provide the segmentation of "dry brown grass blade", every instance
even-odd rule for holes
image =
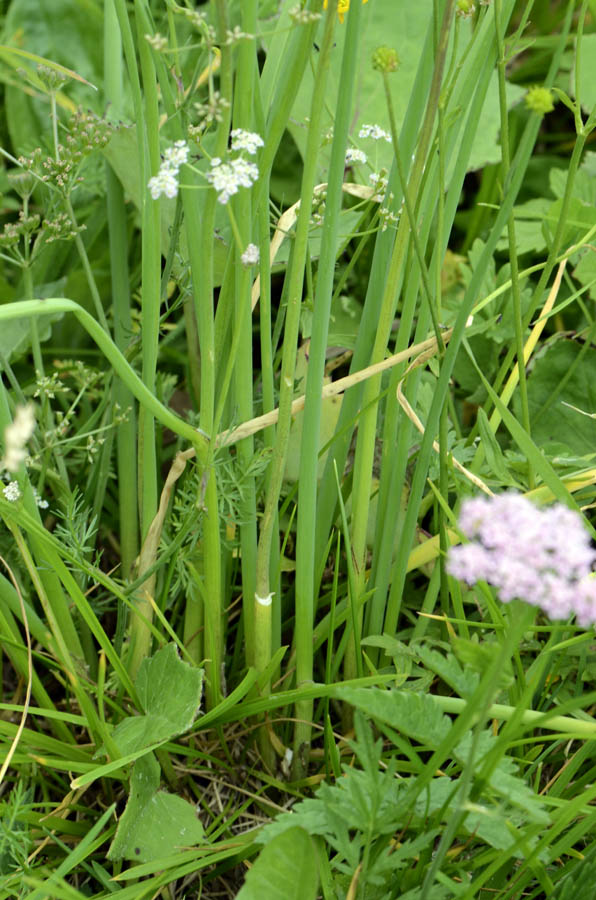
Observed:
[[[350,388],[368,379],[381,372],[392,368],[418,354],[430,351],[432,356],[437,350],[436,338],[432,337],[408,348],[382,361],[324,386],[321,393],[323,399],[341,394]],[[235,428],[220,433],[217,438],[217,446],[227,446],[256,433],[277,422],[278,418],[278,408],[270,412],[250,420]],[[305,396],[301,395],[292,402],[292,415],[303,409],[305,404]],[[452,330],[447,330],[442,336],[444,343],[448,341],[451,336]]]

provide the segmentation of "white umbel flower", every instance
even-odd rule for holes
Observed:
[[[244,266],[249,266],[258,264],[260,259],[259,247],[253,243],[249,243],[241,256],[241,260]]]
[[[232,168],[240,186],[250,188],[252,185],[258,178],[259,173],[256,165],[240,157],[231,161]]]
[[[239,187],[250,188],[258,177],[258,169],[256,165],[241,158],[235,159],[223,164],[219,158],[214,158],[211,163],[211,170],[206,174],[206,178],[218,193],[218,201],[225,205],[233,195],[238,192]]]
[[[177,170],[161,167],[157,175],[151,178],[148,183],[149,190],[153,199],[157,200],[162,194],[171,199],[176,197],[178,192],[178,175]]]
[[[235,129],[230,133],[232,138],[231,147],[233,151],[246,151],[251,155],[255,155],[258,148],[264,146],[264,142],[259,134],[247,131],[243,129]]]
[[[177,169],[188,161],[189,153],[189,148],[185,140],[180,140],[175,142],[173,146],[166,149],[164,153],[164,163],[172,169]]]
[[[346,152],[345,161],[346,165],[356,163],[360,163],[365,164],[367,161],[367,155],[362,151],[356,148],[348,148]]]
[[[179,140],[164,151],[164,159],[160,167],[158,174],[149,180],[148,187],[153,199],[157,200],[162,194],[171,199],[175,198],[178,193],[178,175],[180,166],[187,162],[190,150],[185,140]]]
[[[4,498],[10,502],[15,502],[19,500],[21,496],[21,493],[19,485],[17,481],[10,481],[3,489],[3,494]]]
[[[363,124],[359,132],[359,138],[370,138],[374,140],[384,140],[390,143],[392,142],[391,135],[377,124]]]
[[[2,467],[10,472],[16,472],[27,456],[26,445],[33,433],[35,426],[34,408],[32,404],[24,406],[17,406],[13,422],[5,428],[4,433],[5,450]]]

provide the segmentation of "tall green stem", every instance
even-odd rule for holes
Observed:
[[[322,402],[321,398],[335,269],[335,259],[340,217],[347,140],[357,66],[360,35],[361,4],[355,3],[349,11],[340,78],[341,84],[334,121],[334,134],[332,147],[315,296],[305,395],[298,488],[296,591],[295,609],[296,681],[298,687],[313,681],[313,631],[315,606],[316,510],[318,464]],[[313,707],[312,700],[303,700],[296,705],[296,724],[294,738],[295,775],[300,776],[306,771]]]
[[[133,396],[120,379],[114,381],[114,400],[123,412],[128,410],[126,420],[119,426],[117,434],[117,458],[120,528],[120,546],[122,573],[125,579],[130,576],[133,563],[138,553],[138,519],[136,469],[136,412]],[[119,351],[124,352],[132,332],[132,327],[127,249],[127,221],[123,189],[110,165],[106,161],[107,204],[114,325],[114,339]],[[104,17],[104,83],[106,99],[115,115],[120,115],[122,103],[122,45],[119,26],[113,0],[105,0]],[[122,621],[125,612],[119,606],[119,614]],[[122,626],[116,630],[122,634]]]
[[[135,0],[135,13],[144,98],[141,120],[137,121],[137,134],[140,155],[142,237],[141,284],[142,310],[142,380],[150,392],[155,393],[159,330],[161,257],[160,238],[160,207],[158,202],[151,199],[147,190],[148,174],[155,175],[159,166],[159,111],[155,71],[150,48],[145,38],[142,23],[142,0]],[[157,462],[155,420],[146,408],[142,407],[139,416],[139,453],[138,466],[141,536],[145,538],[157,510]],[[152,599],[147,588],[137,603],[131,623],[128,669],[133,678],[143,659],[150,654],[152,639],[150,625],[153,616]]]
[[[515,332],[515,348],[517,356],[518,374],[523,426],[530,435],[530,421],[524,355],[524,332],[522,319],[521,296],[519,281],[519,270],[516,243],[515,219],[512,211],[508,220],[507,227],[511,273],[513,312]],[[501,29],[502,6],[501,0],[495,0],[494,7],[495,31],[497,46],[497,69],[498,77],[501,132],[502,179],[503,185],[507,181],[510,168],[510,145],[505,73],[506,65],[505,46]],[[534,483],[534,476],[530,463],[528,463],[528,485],[531,490]]]
[[[312,98],[302,183],[300,206],[296,228],[293,254],[288,276],[287,305],[280,385],[279,410],[276,441],[272,458],[264,510],[260,529],[257,558],[255,604],[264,608],[258,614],[271,608],[270,557],[274,526],[288,446],[291,422],[291,405],[293,398],[297,342],[313,190],[315,186],[328,72],[331,58],[335,20],[335,11],[330,4],[327,12]],[[265,666],[268,641],[262,634],[263,647],[256,646],[256,657],[261,667]],[[322,0],[315,6],[318,12],[322,4]]]
[[[239,193],[234,206],[240,244],[234,253],[236,266],[234,328],[239,334],[239,345],[235,360],[234,381],[235,408],[241,421],[250,419],[254,415],[252,347],[251,270],[243,265],[240,258],[242,252],[252,240],[253,213],[251,192],[246,191]],[[244,629],[247,661],[249,665],[255,664],[255,635],[254,608],[257,541],[255,480],[251,477],[246,483],[240,509],[240,535]],[[257,79],[258,71],[255,40],[244,40],[239,47],[234,96],[234,127],[254,132],[255,91],[259,90]],[[257,0],[246,0],[242,5],[242,30],[248,34],[256,34],[258,5]],[[242,470],[248,472],[254,453],[254,439],[250,437],[237,444],[237,458]],[[264,627],[271,641],[271,624]]]

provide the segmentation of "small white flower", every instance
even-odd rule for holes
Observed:
[[[359,131],[359,138],[370,138],[374,140],[380,140],[382,139],[390,143],[392,139],[389,133],[376,124],[364,124]]]
[[[187,162],[189,155],[189,148],[185,140],[179,140],[164,151],[164,160],[161,165],[158,174],[149,180],[148,187],[153,199],[157,200],[162,194],[171,199],[176,197],[178,192],[178,174],[180,166]]]
[[[256,165],[241,158],[235,159],[228,163],[223,163],[218,158],[214,158],[211,163],[211,171],[206,174],[206,178],[218,193],[218,201],[225,205],[231,196],[237,193],[239,187],[251,187],[258,177],[258,169]]]
[[[2,467],[11,472],[16,472],[27,456],[26,445],[32,435],[35,428],[35,422],[34,409],[32,403],[25,406],[17,406],[13,422],[5,428],[4,433],[5,449]]]
[[[264,142],[259,134],[240,129],[234,129],[231,133],[232,142],[231,147],[233,151],[240,151],[244,150],[251,155],[255,155],[258,148],[264,146]]]
[[[189,154],[189,148],[185,140],[180,140],[175,142],[173,146],[166,149],[164,153],[164,161],[168,168],[177,170],[179,167],[187,162]]]
[[[157,175],[151,178],[148,183],[149,190],[153,199],[156,200],[163,194],[170,199],[176,197],[178,192],[178,185],[177,170],[172,169],[165,167],[161,167]]]
[[[367,161],[367,155],[362,151],[356,148],[349,147],[346,152],[345,161],[346,165],[354,163],[360,163],[365,164]]]
[[[223,204],[226,204],[231,196],[237,193],[238,189],[238,183],[231,165],[222,163],[217,157],[212,163],[212,168],[210,172],[206,173],[206,179],[214,187],[218,194],[218,201]]]
[[[232,168],[238,180],[239,185],[245,187],[250,188],[252,185],[258,178],[259,173],[256,165],[242,158],[238,158],[231,161]]]
[[[6,500],[10,502],[15,502],[19,500],[21,496],[21,493],[19,485],[17,481],[12,481],[3,488],[3,494]]]
[[[259,247],[253,243],[249,243],[241,256],[241,260],[244,266],[258,265],[260,257]]]
[[[44,509],[48,508],[49,504],[47,500],[42,499],[37,489],[33,486],[33,492],[36,504],[37,504],[38,508]]]

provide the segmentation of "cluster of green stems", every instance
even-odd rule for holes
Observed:
[[[454,14],[454,0],[437,0],[405,119],[399,130],[393,106],[390,71],[378,74],[387,102],[394,156],[386,202],[403,211],[396,229],[377,232],[368,289],[352,363],[352,373],[435,333],[439,350],[439,376],[411,484],[407,470],[413,428],[397,402],[396,390],[405,373],[405,363],[392,369],[387,386],[378,375],[347,392],[321,481],[318,477],[323,385],[348,144],[359,66],[360,34],[367,9],[353,2],[346,19],[329,167],[326,176],[326,203],[316,275],[297,495],[296,573],[289,669],[295,684],[294,775],[305,774],[312,734],[316,648],[327,642],[326,676],[351,680],[376,673],[377,655],[363,653],[362,640],[371,635],[396,632],[407,571],[436,435],[440,446],[439,496],[447,500],[449,480],[448,426],[450,379],[486,265],[504,228],[509,238],[515,343],[504,362],[495,392],[514,363],[518,367],[523,429],[531,434],[524,365],[524,334],[559,257],[565,217],[582,152],[594,122],[584,122],[576,99],[577,135],[559,222],[528,312],[523,317],[513,208],[538,132],[540,117],[531,116],[512,153],[504,75],[509,53],[505,40],[515,0],[496,0],[478,16],[466,52],[458,53],[460,21]],[[69,299],[34,300],[35,289],[25,268],[26,300],[0,308],[0,319],[30,317],[35,361],[43,373],[36,322],[46,313],[73,315],[109,362],[115,374],[110,404],[133,410],[116,437],[123,580],[137,585],[131,596],[121,589],[116,642],[110,643],[69,574],[54,543],[44,540],[32,490],[24,491],[29,550],[13,517],[3,512],[27,561],[46,615],[57,657],[63,662],[99,742],[109,744],[109,734],[81,679],[81,663],[98,672],[97,641],[133,699],[135,675],[161,631],[154,621],[160,511],[156,422],[169,428],[195,453],[201,481],[196,515],[202,536],[189,569],[193,588],[186,599],[181,643],[189,660],[206,668],[207,708],[216,710],[224,695],[224,663],[231,650],[226,639],[226,608],[230,603],[232,560],[223,540],[216,472],[217,433],[233,421],[248,422],[256,412],[251,271],[239,259],[249,242],[260,246],[259,348],[261,363],[261,413],[279,407],[277,424],[263,433],[271,454],[262,505],[254,478],[249,478],[238,509],[242,616],[238,632],[246,668],[257,671],[256,690],[267,699],[283,658],[280,502],[292,421],[297,349],[309,253],[312,194],[321,177],[319,165],[338,26],[335,5],[309,0],[306,9],[321,16],[305,145],[299,209],[283,288],[283,332],[276,400],[271,299],[269,186],[272,168],[301,82],[309,68],[318,20],[288,28],[281,69],[268,60],[260,73],[256,40],[229,44],[228,0],[214,0],[221,118],[216,124],[213,155],[224,157],[232,127],[263,134],[258,183],[230,200],[234,237],[221,284],[216,286],[214,247],[216,191],[199,189],[198,175],[183,165],[172,242],[178,239],[188,255],[191,289],[183,307],[190,376],[200,427],[194,428],[156,399],[164,254],[160,203],[141,190],[142,254],[140,295],[142,299],[141,374],[137,375],[126,356],[132,321],[125,193],[114,171],[106,164],[113,306],[111,333],[80,235],[76,242],[96,310],[96,318]],[[169,66],[144,37],[154,32],[148,0],[105,0],[105,97],[116,114],[123,115],[123,81],[127,75],[134,107],[140,184],[144,186],[159,167],[164,142],[161,113],[166,112],[168,143],[187,138],[188,107],[177,94]],[[501,206],[463,300],[448,347],[442,340],[441,270],[473,144],[494,67],[498,74],[501,127]],[[347,594],[315,628],[323,571],[332,545],[347,552],[350,572]],[[375,552],[370,569],[367,542],[381,402],[383,452],[377,511]],[[424,609],[450,602],[447,578],[440,563],[431,578]],[[345,514],[342,477],[356,424],[350,522]],[[241,29],[248,36],[258,33],[258,0],[243,0]],[[255,437],[244,437],[235,448],[237,465],[247,472],[255,453]],[[10,422],[11,408],[6,390],[0,389],[0,428]],[[269,766],[276,764],[268,731],[261,728],[261,749]],[[404,387],[410,403],[415,404],[421,372],[413,372]],[[448,543],[444,506],[436,504],[442,551]],[[566,37],[563,32],[546,84],[554,80]],[[169,44],[177,49],[175,16],[168,6]],[[489,423],[495,432],[503,415],[498,408]],[[66,590],[75,592],[76,617],[71,611]],[[483,453],[481,444],[471,467],[478,472]],[[518,37],[533,6],[527,1]],[[399,308],[400,324],[396,337],[391,329]],[[37,684],[39,705],[50,701]],[[35,568],[51,557],[53,568]],[[165,247],[167,267],[175,251]],[[455,612],[464,618],[456,592]],[[335,645],[340,623],[346,628]]]

